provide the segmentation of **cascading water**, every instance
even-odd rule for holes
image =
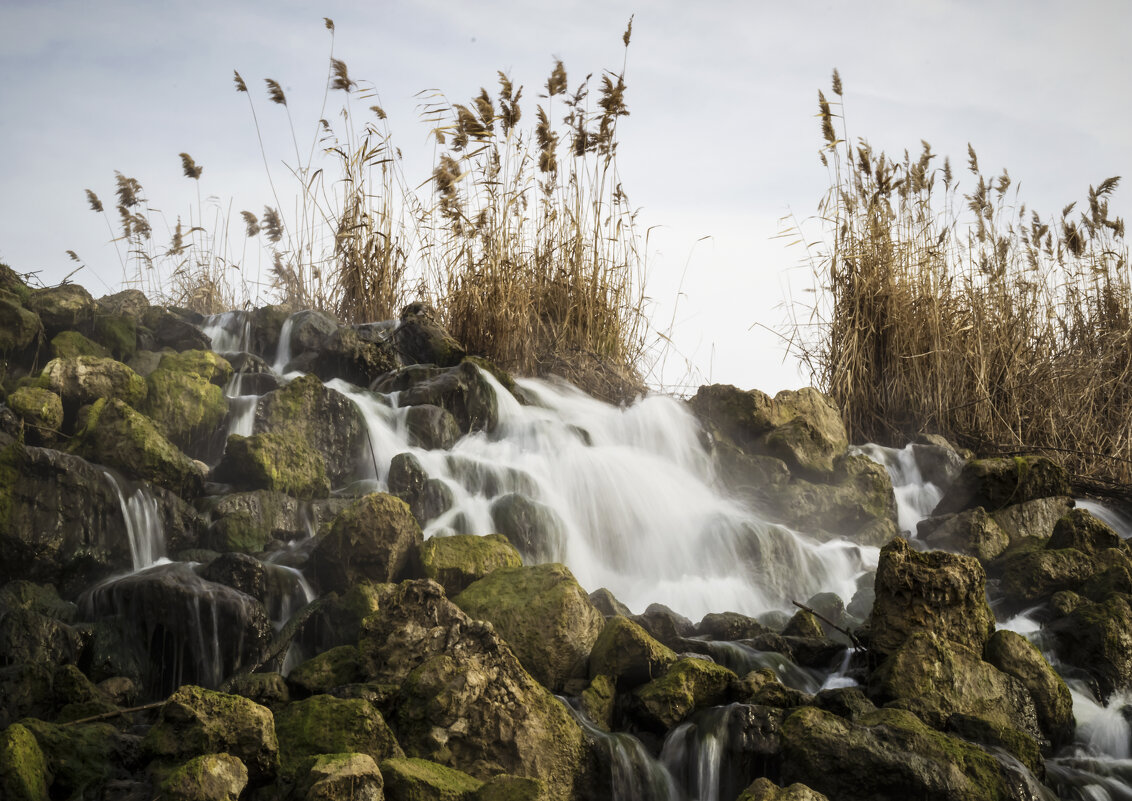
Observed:
[[[112,471],[103,468],[103,473],[114,489],[120,502],[130,549],[133,570],[138,571],[150,566],[166,556],[165,549],[164,529],[156,499],[143,484],[128,489],[124,489],[124,481]]]
[[[235,311],[207,317],[202,327],[203,333],[210,337],[213,351],[222,354],[248,353],[251,346],[251,318],[247,312]],[[255,407],[260,396],[243,392],[244,372],[235,371],[225,387],[225,394],[229,402],[229,424],[226,436],[234,435],[249,436],[253,433]]]

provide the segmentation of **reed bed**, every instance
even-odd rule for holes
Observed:
[[[818,385],[838,402],[852,439],[900,444],[919,432],[940,433],[980,453],[1046,452],[1083,479],[1096,483],[1127,483],[1132,477],[1132,298],[1123,220],[1109,216],[1109,200],[1120,180],[1111,177],[1088,189],[1086,202],[1069,204],[1049,219],[1021,204],[1008,171],[991,176],[981,170],[974,148],[968,148],[966,191],[946,158],[941,165],[926,141],[917,155],[892,159],[862,139],[853,144],[846,131],[840,78],[834,70],[831,96],[818,92],[822,138],[821,159],[830,174],[830,188],[819,207],[820,241],[808,250],[817,302],[793,309],[792,342]]]

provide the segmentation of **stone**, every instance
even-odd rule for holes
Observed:
[[[984,570],[975,558],[941,552],[920,553],[912,550],[906,540],[898,537],[882,549],[875,581],[876,597],[870,619],[871,631],[870,650],[886,655],[896,650],[908,636],[918,631],[930,631],[979,653],[994,629],[994,618],[986,599]]]
[[[703,659],[681,658],[669,667],[664,675],[633,690],[632,710],[634,718],[646,726],[660,732],[668,731],[684,720],[696,709],[724,704],[733,699],[736,694],[738,678],[731,670]]]
[[[419,549],[419,559],[424,576],[441,584],[448,596],[452,599],[474,582],[501,568],[516,568],[522,566],[522,560],[518,552],[503,535],[494,534],[486,536],[464,535],[439,536],[423,541]]]
[[[98,346],[106,350],[111,357],[123,362],[130,360],[137,350],[137,322],[134,318],[123,315],[115,315],[96,312],[91,337]]]
[[[286,680],[296,698],[313,695],[329,693],[337,687],[359,681],[363,674],[360,653],[356,645],[342,645],[323,652],[307,660],[290,671]]]
[[[1071,696],[1064,680],[1056,672],[1037,648],[1028,640],[1015,632],[1003,629],[995,632],[988,641],[984,653],[985,660],[1002,672],[1016,678],[1029,693],[1033,701],[1038,724],[1042,734],[1054,749],[1071,741],[1076,726]]]
[[[473,363],[463,360],[458,365],[449,367],[409,366],[384,375],[371,385],[372,390],[382,393],[399,392],[398,403],[402,406],[412,406],[424,404],[442,407],[454,416],[464,434],[481,430],[492,432],[498,423],[498,404],[492,387]]]
[[[275,717],[276,732],[278,737],[283,776],[299,776],[305,758],[322,754],[358,753],[367,755],[377,762],[393,757],[403,757],[403,752],[381,714],[371,703],[359,698],[338,698],[328,695],[316,695],[304,700],[296,701],[279,710]]]
[[[981,505],[992,514],[1005,507],[1045,497],[1070,495],[1070,485],[1065,470],[1045,457],[1033,456],[1017,456],[1019,457],[972,460],[966,463],[933,512],[933,516],[954,513]]]
[[[565,531],[563,523],[554,510],[519,493],[508,493],[497,498],[492,502],[491,509],[492,520],[498,532],[505,536],[518,551],[525,562],[545,562],[563,558],[565,547]]]
[[[523,666],[535,679],[554,692],[563,692],[569,681],[587,677],[587,658],[605,625],[604,616],[590,603],[587,595],[564,564],[549,563],[535,566],[500,568],[471,584],[451,600],[472,618],[489,621],[511,647]]]
[[[17,723],[9,726],[0,733],[0,795],[11,801],[47,801],[49,780],[45,758],[33,734],[25,727]]]
[[[972,509],[946,516],[926,518],[917,525],[918,538],[933,549],[940,549],[972,556],[985,563],[997,557],[1010,545],[1010,537],[982,507]]]
[[[171,310],[158,307],[151,307],[144,312],[141,322],[152,336],[153,345],[150,349],[170,348],[175,351],[198,350],[211,350],[211,340],[195,324],[183,318]]]
[[[293,439],[277,433],[261,433],[246,437],[234,434],[229,436],[222,459],[213,472],[215,480],[230,483],[239,489],[248,491],[265,490],[287,494],[301,500],[324,498],[329,494],[331,484],[322,455],[302,439]]]
[[[483,782],[463,772],[435,762],[417,758],[388,759],[380,764],[386,783],[386,795],[389,801],[466,801],[482,786]]]
[[[203,755],[192,759],[174,769],[160,785],[155,801],[237,801],[248,783],[248,771],[241,760],[227,753]]]
[[[181,762],[199,755],[225,753],[240,760],[247,768],[249,780],[258,783],[274,779],[279,767],[279,750],[274,721],[271,711],[243,697],[221,693],[186,684],[176,691],[160,708],[157,721],[145,736],[143,748],[152,757],[164,760]]]
[[[98,299],[97,304],[100,311],[107,314],[128,317],[136,321],[140,321],[150,307],[149,301],[142,291],[134,289],[127,289]]]
[[[992,517],[1002,530],[1008,535],[1011,545],[1015,545],[1027,538],[1048,538],[1052,533],[1054,525],[1074,507],[1073,498],[1062,496],[1053,496],[1011,505],[994,512]]]
[[[422,404],[409,407],[406,413],[406,424],[411,445],[427,449],[450,449],[460,437],[462,432],[454,416],[441,407],[428,404]]]
[[[59,333],[49,342],[53,358],[62,359],[73,359],[83,356],[106,358],[111,358],[111,353],[107,349],[75,330],[67,330]]]
[[[1060,661],[1087,671],[1092,677],[1101,700],[1107,699],[1113,692],[1132,686],[1132,596],[1114,593],[1102,602],[1082,601],[1066,616],[1054,621],[1048,628],[1054,639],[1054,649]]]
[[[48,337],[53,337],[59,332],[70,329],[81,329],[90,325],[93,320],[95,305],[93,297],[81,286],[74,284],[60,284],[62,285],[41,289],[32,289],[26,301],[27,308],[39,316]]]
[[[754,619],[734,612],[707,613],[697,625],[695,631],[696,635],[719,641],[730,641],[753,638],[764,635],[770,632],[768,628]]]
[[[203,455],[208,453],[208,439],[216,433],[228,412],[228,401],[222,388],[233,373],[228,362],[210,351],[185,351],[164,356],[158,366],[146,379],[148,392],[141,410],[150,417],[169,440],[186,452]]]
[[[212,521],[203,539],[203,545],[218,551],[236,551],[250,553],[262,551],[271,538],[286,541],[306,536],[308,523],[297,500],[287,494],[264,490],[223,495],[210,510]]]
[[[204,579],[230,587],[250,596],[263,603],[267,604],[269,593],[269,583],[268,568],[259,560],[243,553],[226,553],[219,556],[200,568],[199,573]]]
[[[0,293],[0,353],[17,354],[29,348],[45,334],[39,318],[34,312],[24,307],[17,298],[7,293]]]
[[[489,779],[469,797],[469,801],[540,801],[545,798],[546,791],[544,783],[537,779],[499,774]]]
[[[828,797],[811,789],[800,783],[795,783],[785,787],[780,787],[764,777],[756,780],[740,794],[737,801],[829,801]]]
[[[612,592],[605,588],[601,588],[589,594],[590,602],[607,617],[611,617],[617,615],[628,618],[632,616],[631,610],[617,599]]]
[[[427,364],[442,367],[451,367],[459,364],[466,354],[464,349],[437,321],[435,312],[424,303],[414,303],[405,307],[402,311],[399,324],[393,335],[393,345],[402,362],[406,364]]]
[[[137,738],[121,733],[110,724],[98,723],[59,725],[29,718],[21,721],[21,725],[33,734],[46,762],[47,774],[50,778],[49,793],[52,798],[97,798],[103,788],[114,775],[124,773],[127,767],[136,763]]]
[[[1124,541],[1110,526],[1083,509],[1073,509],[1057,521],[1046,545],[1047,549],[1052,550],[1072,548],[1095,557],[1108,549],[1118,549],[1128,553],[1132,552]]]
[[[582,710],[588,719],[596,726],[605,731],[612,731],[614,707],[616,696],[616,686],[608,676],[599,675],[594,677],[579,697]]]
[[[60,396],[50,390],[29,386],[25,386],[17,389],[8,396],[7,404],[23,422],[26,441],[30,444],[38,444],[49,445],[57,441],[62,433],[64,418],[63,404]]]
[[[672,610],[663,604],[653,603],[648,606],[643,614],[631,617],[632,620],[640,625],[653,637],[667,646],[674,649],[679,649],[684,638],[690,637],[694,634],[695,626],[690,620]]]
[[[362,580],[382,582],[393,581],[401,577],[422,543],[421,531],[408,506],[401,500],[386,493],[373,493],[357,500],[335,518],[328,533],[317,541],[311,554],[309,563],[315,579],[323,592],[332,591],[342,592]]]
[[[639,625],[624,617],[616,616],[608,619],[591,651],[589,663],[590,676],[606,675],[614,680],[619,690],[624,691],[636,687],[662,675],[678,659],[674,652],[651,637]]]
[[[384,780],[376,762],[369,754],[355,753],[321,754],[309,759],[306,775],[297,784],[296,798],[306,801],[382,801],[385,797],[383,790]]]
[[[81,405],[93,403],[101,399],[119,399],[136,408],[145,400],[148,390],[145,380],[126,365],[109,358],[82,356],[72,359],[52,359],[44,369],[40,381],[43,386],[60,396],[65,406],[72,412]]]
[[[912,455],[922,477],[942,490],[950,486],[960,473],[965,460],[951,443],[940,435],[919,435],[912,444]]]

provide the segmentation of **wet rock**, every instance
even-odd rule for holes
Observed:
[[[876,711],[876,707],[858,687],[844,687],[821,690],[814,695],[814,705],[820,709],[854,722],[864,715]]]
[[[248,771],[242,761],[236,757],[222,753],[199,756],[175,768],[161,784],[155,801],[237,801],[248,782]]]
[[[45,758],[33,734],[21,724],[13,724],[0,732],[0,794],[10,801],[47,801],[50,782]]]
[[[253,354],[246,353],[226,354],[225,358],[233,368],[233,373],[239,377],[239,394],[246,394],[263,395],[278,389],[282,386],[281,382],[271,371],[271,366],[263,359]]]
[[[676,660],[676,654],[650,636],[639,625],[624,617],[616,616],[608,619],[591,651],[589,663],[590,676],[606,675],[613,679],[621,692],[645,683],[662,675]]]
[[[539,779],[513,776],[501,774],[489,779],[476,791],[469,796],[469,801],[539,801],[547,796],[545,786]]]
[[[53,716],[56,707],[53,689],[53,671],[50,664],[22,662],[0,668],[0,727],[6,726],[24,718],[32,717],[47,719]]]
[[[142,409],[157,425],[166,438],[188,453],[204,456],[209,453],[209,440],[218,430],[228,411],[228,402],[222,389],[232,374],[232,369],[228,362],[210,351],[185,351],[164,356],[156,369],[147,378],[148,392]]]
[[[292,670],[287,677],[288,686],[292,689],[296,697],[302,697],[328,693],[336,688],[358,681],[362,678],[361,654],[355,645],[343,645],[325,651],[304,662]]]
[[[367,617],[359,643],[370,680],[399,684],[394,725],[399,741],[408,752],[465,771],[482,780],[501,772],[540,779],[546,783],[546,798],[555,801],[571,799],[584,792],[583,778],[587,769],[583,733],[563,705],[529,675],[489,624],[473,620],[444,598],[442,587],[428,580],[402,583],[382,604],[380,613]]]
[[[329,532],[316,543],[309,562],[315,579],[323,591],[343,592],[361,580],[384,582],[399,579],[422,543],[421,531],[408,506],[398,498],[384,493],[373,493],[357,500],[335,518]]]
[[[218,551],[259,552],[272,538],[286,541],[305,536],[309,533],[308,526],[312,524],[302,512],[300,504],[296,499],[283,493],[260,490],[224,495],[211,510],[212,521],[204,538],[204,545]]]
[[[229,691],[232,694],[241,696],[274,711],[287,703],[291,700],[286,683],[282,675],[276,672],[259,672],[248,674],[241,674],[231,681]]]
[[[311,758],[305,767],[306,773],[297,783],[296,798],[306,801],[382,801],[385,797],[383,792],[384,780],[376,762],[368,754],[354,753],[322,754]]]
[[[318,354],[324,350],[337,332],[339,324],[331,316],[321,311],[308,309],[297,312],[290,317],[291,325],[289,340],[293,363],[296,358],[308,353]]]
[[[1074,502],[1071,497],[1056,496],[1054,497],[1040,498],[1018,504],[1011,505],[994,512],[993,519],[1008,536],[1011,545],[1015,545],[1030,537],[1045,539],[1051,535],[1055,524],[1073,508]]]
[[[1107,567],[1120,564],[1126,567],[1131,564],[1126,554],[1119,551],[1111,551],[1111,559],[1103,558],[1072,548],[1051,549],[1040,540],[1027,540],[1008,550],[988,568],[991,575],[998,577],[1000,591],[1013,608],[1029,606],[1042,601],[1061,591],[1085,592],[1089,582],[1104,572]]]
[[[992,513],[1008,506],[1046,497],[1068,495],[1070,491],[1068,477],[1064,469],[1047,458],[1035,456],[1018,456],[1020,457],[973,460],[966,463],[935,509],[933,515],[948,514],[979,506]]]
[[[170,762],[183,762],[193,757],[207,754],[226,753],[243,761],[253,785],[274,779],[279,767],[279,748],[273,716],[270,710],[239,696],[225,694],[186,684],[177,690],[160,708],[157,721],[145,736],[143,748],[151,757]]]
[[[213,472],[215,480],[229,483],[241,490],[265,490],[287,494],[302,500],[327,497],[331,484],[322,455],[304,440],[297,440],[275,433],[261,433],[246,437],[233,434],[228,437],[223,458]]]
[[[9,354],[19,354],[31,347],[43,337],[44,331],[39,318],[34,312],[24,307],[17,298],[7,293],[0,292],[0,353]]]
[[[289,310],[279,306],[267,306],[254,309],[250,316],[250,343],[252,352],[269,362],[274,363],[283,326],[290,314]]]
[[[732,612],[707,613],[697,626],[695,631],[696,635],[719,641],[730,641],[753,638],[769,633],[769,629],[758,621],[740,614]]]
[[[116,469],[132,478],[151,481],[185,498],[192,498],[200,495],[203,488],[204,471],[201,465],[190,459],[165,438],[151,421],[119,399],[99,400],[92,406],[87,422],[74,447],[80,456]]]
[[[690,620],[675,612],[663,604],[654,603],[649,605],[643,614],[631,617],[632,620],[640,625],[653,637],[670,648],[679,649],[682,640],[693,635],[695,631],[695,626]]]
[[[551,563],[534,566],[500,568],[471,584],[451,600],[470,617],[491,622],[496,630],[511,647],[524,667],[534,678],[554,692],[562,692],[570,680],[586,678],[587,659],[604,626],[604,616],[590,603],[587,595],[564,565]]]
[[[660,732],[668,731],[682,721],[696,709],[724,704],[733,699],[737,694],[738,677],[726,668],[703,659],[693,658],[681,658],[669,667],[664,675],[633,690],[632,716],[645,726]]]
[[[511,542],[519,552],[525,562],[543,562],[561,558],[564,552],[565,542],[564,526],[554,510],[519,493],[509,493],[494,500],[491,506],[492,520],[497,530]]]
[[[400,392],[398,401],[401,406],[414,406],[424,404],[442,407],[454,416],[463,433],[481,430],[492,432],[498,423],[498,404],[493,389],[473,363],[464,361],[455,366],[443,367],[410,366],[390,373],[378,379],[370,388],[380,393]]]
[[[72,359],[54,359],[44,368],[40,381],[48,389],[60,396],[66,409],[72,414],[80,405],[93,403],[101,399],[119,399],[136,408],[141,406],[148,392],[145,380],[126,365],[108,358],[82,356]]]
[[[388,332],[379,323],[353,326],[338,326],[332,335],[319,342],[313,350],[308,350],[292,360],[290,368],[312,373],[323,380],[339,378],[355,385],[365,387],[381,376],[397,368],[399,364]]]
[[[97,304],[100,311],[107,314],[125,316],[137,321],[141,320],[151,305],[142,291],[134,289],[127,289],[98,299]]]
[[[1073,509],[1056,522],[1050,538],[1045,547],[1050,550],[1072,548],[1087,554],[1096,556],[1108,549],[1117,549],[1129,554],[1132,550],[1122,538],[1105,523],[1083,509]]]
[[[267,569],[262,562],[248,555],[240,553],[227,553],[219,556],[200,569],[200,575],[208,581],[225,585],[253,597],[263,603],[267,601],[269,582]]]
[[[589,594],[589,598],[591,602],[601,613],[607,617],[611,617],[617,615],[628,618],[632,616],[631,610],[617,599],[612,592],[605,588],[601,588]]]
[[[428,476],[416,456],[409,452],[405,452],[396,455],[391,459],[389,472],[387,481],[391,492],[411,504],[420,493]]]
[[[48,665],[71,664],[78,660],[82,644],[80,635],[74,628],[56,618],[32,609],[14,607],[6,604],[0,607],[0,665],[13,665],[27,663],[39,663]]]
[[[412,303],[402,311],[399,324],[393,336],[393,344],[403,364],[427,364],[442,367],[450,367],[458,365],[466,355],[464,348],[440,325],[433,310],[424,303]]]
[[[983,562],[988,562],[1002,553],[1010,545],[1010,537],[981,506],[948,516],[933,517],[920,521],[917,528],[918,537],[931,548],[940,549],[972,556]]]
[[[276,434],[291,442],[301,441],[320,454],[326,465],[326,472],[333,486],[340,486],[352,479],[365,449],[366,437],[362,416],[352,402],[339,393],[327,388],[315,376],[303,376],[292,381],[285,387],[265,395],[257,404],[255,415],[255,431]]]
[[[873,674],[869,681],[870,694],[875,702],[911,711],[927,724],[941,730],[945,728],[950,717],[955,714],[981,718],[996,725],[1008,727],[1040,738],[1033,699],[1019,680],[982,661],[979,654],[927,631],[913,633]]]
[[[959,475],[965,460],[951,443],[942,436],[929,434],[918,436],[912,447],[912,452],[916,465],[924,479],[945,490]]]
[[[940,552],[921,553],[912,550],[905,539],[897,538],[882,549],[875,582],[876,599],[872,609],[870,649],[884,655],[894,652],[906,638],[918,631],[928,631],[980,653],[994,628],[994,617],[985,598],[985,574],[981,565],[974,558]]]
[[[987,643],[984,654],[985,660],[1002,672],[1016,678],[1029,693],[1033,701],[1040,731],[1054,749],[1071,740],[1076,725],[1073,713],[1072,700],[1065,681],[1056,673],[1042,654],[1030,641],[1015,632],[1003,629],[995,632]]]
[[[33,734],[45,758],[48,774],[51,778],[49,793],[52,798],[81,798],[96,797],[112,778],[125,778],[131,771],[139,769],[137,737],[121,733],[110,724],[94,723],[71,725],[57,725],[29,718],[20,723]]]
[[[813,614],[805,610],[798,610],[791,618],[782,632],[784,637],[818,638],[823,638],[825,634],[821,624]]]
[[[483,782],[463,772],[435,762],[417,758],[388,759],[380,764],[386,783],[386,797],[391,801],[466,801],[482,786]]]
[[[406,423],[410,437],[411,444],[427,449],[450,449],[461,436],[460,428],[455,418],[443,408],[426,404],[409,407],[406,413]]]
[[[1082,600],[1068,615],[1053,622],[1048,629],[1053,635],[1058,659],[1065,663],[1085,670],[1094,678],[1099,697],[1107,698],[1115,691],[1132,686],[1132,596],[1115,593],[1102,602],[1094,603]]]
[[[109,350],[88,338],[78,331],[68,330],[58,334],[50,341],[50,347],[53,358],[64,359],[73,359],[83,356],[106,358],[112,357]]]
[[[76,284],[63,284],[55,287],[32,290],[26,300],[26,305],[28,309],[38,315],[49,339],[64,330],[88,328],[93,321],[95,301],[88,291]]]
[[[365,700],[336,698],[328,695],[317,695],[303,700],[294,702],[279,711],[275,718],[283,774],[291,777],[299,774],[306,758],[322,754],[360,753],[367,755],[377,762],[392,757],[402,757],[403,752],[379,711]]]
[[[503,535],[494,534],[489,536],[457,535],[442,537],[433,537],[421,543],[419,560],[425,577],[436,581],[443,586],[447,595],[453,598],[474,582],[501,568],[520,568],[522,563],[519,553]]]
[[[98,345],[106,350],[110,356],[120,361],[126,362],[133,356],[137,349],[137,335],[138,325],[136,320],[129,316],[109,314],[96,312],[91,337]]]
[[[363,620],[379,610],[382,597],[392,592],[395,585],[361,581],[341,594],[333,593],[323,598],[322,606],[303,628],[301,642],[308,653],[318,653],[343,645],[357,646]]]
[[[64,417],[63,405],[60,396],[50,390],[29,386],[19,388],[8,396],[7,404],[23,423],[26,442],[33,445],[50,445],[57,441],[62,432]]]
[[[927,801],[975,801],[1017,798],[995,759],[979,747],[929,728],[912,714],[903,710],[885,709],[863,716],[857,724],[813,708],[803,708],[791,714],[782,725],[782,759],[781,782],[800,782],[831,797],[848,801],[875,801],[879,799],[923,799]]]
[[[764,777],[757,779],[738,797],[737,801],[829,801],[828,797],[811,789],[800,783],[795,783],[785,787],[780,787]]]
[[[616,688],[612,680],[607,676],[599,675],[594,677],[579,698],[582,710],[590,721],[599,728],[605,731],[611,731],[616,695]]]
[[[178,352],[188,350],[211,350],[210,338],[198,328],[196,323],[188,321],[170,310],[151,306],[143,315],[142,322],[152,337],[153,345],[150,349],[170,348]]]

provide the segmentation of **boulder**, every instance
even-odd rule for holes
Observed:
[[[18,299],[8,293],[0,292],[0,354],[18,354],[28,349],[43,336],[43,327],[38,316],[20,303]]]
[[[1053,550],[1071,548],[1093,556],[1098,556],[1108,549],[1118,549],[1127,554],[1132,553],[1128,545],[1110,526],[1083,509],[1073,509],[1057,521],[1050,537],[1046,544],[1046,549]]]
[[[31,386],[24,386],[17,389],[7,397],[7,404],[23,422],[26,441],[30,444],[50,445],[58,440],[62,432],[64,419],[63,405],[60,396],[49,390]]]
[[[228,586],[254,598],[262,603],[267,604],[270,578],[268,566],[254,557],[241,553],[226,553],[218,556],[198,569],[199,574],[208,581]]]
[[[372,493],[354,502],[335,518],[328,533],[319,539],[311,553],[309,563],[315,579],[323,592],[332,591],[342,592],[362,580],[385,582],[399,579],[422,543],[421,530],[406,504],[396,497],[383,493]]]
[[[381,376],[397,368],[399,364],[387,331],[380,323],[349,326],[338,326],[333,334],[318,342],[311,344],[311,348],[291,359],[291,369],[312,373],[324,381],[338,378],[359,386],[367,386]]]
[[[240,760],[246,767],[250,781],[257,785],[275,777],[279,767],[279,750],[273,716],[270,710],[239,696],[225,694],[186,684],[168,698],[158,712],[158,719],[145,736],[143,748],[151,757],[168,762],[184,762],[193,757],[208,754],[225,753]]]
[[[589,594],[589,598],[591,602],[601,613],[607,617],[611,617],[617,615],[628,618],[632,617],[632,613],[630,609],[619,601],[612,592],[605,588],[600,588]]]
[[[111,357],[123,362],[128,361],[135,353],[137,349],[137,337],[138,325],[136,320],[130,316],[109,314],[96,312],[91,337],[100,347],[105,349]]]
[[[380,764],[386,784],[385,790],[388,801],[470,801],[474,793],[482,786],[483,782],[464,772],[428,760],[416,758],[388,759]]]
[[[410,443],[418,447],[429,449],[450,449],[461,436],[461,430],[454,416],[441,407],[428,404],[410,406],[406,412],[405,424],[408,430]]]
[[[694,658],[681,658],[669,667],[664,675],[633,690],[631,706],[633,717],[646,727],[659,732],[669,731],[697,709],[724,704],[735,698],[739,679],[731,670],[704,659]]]
[[[491,778],[469,797],[469,801],[540,801],[547,796],[545,786],[539,779],[500,774]]]
[[[292,364],[300,357],[308,353],[319,355],[338,331],[338,322],[323,311],[308,309],[294,313],[290,318],[289,345],[292,357]]]
[[[255,431],[275,434],[292,443],[301,441],[320,454],[325,463],[327,476],[335,488],[352,479],[365,452],[367,437],[363,418],[355,405],[343,395],[326,387],[315,376],[303,376],[292,381],[284,387],[266,395],[257,403],[255,415]]]
[[[203,489],[204,471],[201,465],[190,459],[163,436],[151,420],[118,399],[96,401],[73,448],[80,456],[116,469],[132,478],[150,481],[185,498],[195,498]]]
[[[198,350],[211,350],[210,338],[200,330],[195,323],[185,319],[172,310],[159,307],[151,307],[144,312],[141,322],[153,341],[149,349],[155,350],[169,348],[175,351]]]
[[[372,384],[371,389],[381,393],[399,392],[398,400],[399,406],[412,406],[424,404],[441,407],[453,415],[463,433],[480,430],[493,431],[498,423],[498,405],[494,391],[479,369],[472,362],[462,361],[456,366],[447,367],[411,366],[384,375]]]
[[[208,454],[209,438],[216,433],[228,412],[228,402],[222,389],[232,374],[232,369],[228,362],[210,351],[185,351],[164,356],[158,366],[146,379],[148,391],[142,410],[155,422],[166,438],[187,452],[202,455]]]
[[[248,770],[240,759],[225,753],[202,755],[176,767],[160,785],[155,801],[237,801],[248,783]]]
[[[614,680],[619,690],[623,691],[631,689],[660,676],[676,661],[677,657],[673,651],[655,640],[639,625],[624,617],[616,616],[608,619],[590,653],[589,668],[590,676],[606,675]]]
[[[309,659],[291,670],[287,677],[287,683],[297,697],[329,693],[336,688],[361,680],[363,674],[360,653],[356,645],[342,645],[327,650]]]
[[[590,602],[587,595],[564,564],[549,563],[528,567],[510,567],[498,569],[471,584],[451,600],[470,617],[491,622],[496,630],[511,647],[521,663],[534,678],[554,692],[562,692],[571,680],[586,678],[587,659],[605,624],[604,617]]]
[[[1001,529],[1008,535],[1011,545],[1015,545],[1028,538],[1048,538],[1052,533],[1054,525],[1074,507],[1074,499],[1064,496],[1053,496],[1011,505],[994,512],[992,517]]]
[[[734,612],[707,613],[697,625],[695,631],[695,635],[719,641],[730,641],[753,638],[770,633],[770,629],[756,620]]]
[[[145,380],[126,365],[112,359],[86,356],[81,356],[73,359],[52,359],[44,369],[40,379],[42,385],[61,397],[65,406],[71,414],[81,405],[93,403],[101,399],[119,399],[136,408],[141,406],[148,392]]]
[[[332,487],[322,455],[304,440],[291,438],[277,433],[261,433],[246,437],[234,434],[229,435],[222,460],[213,471],[215,480],[229,483],[242,491],[265,490],[286,494],[302,500],[326,497]]]
[[[94,319],[95,301],[88,291],[76,284],[62,284],[58,286],[32,290],[26,300],[26,307],[39,316],[48,337],[53,337],[63,330],[88,328]]]
[[[565,550],[565,528],[557,513],[552,509],[519,493],[510,493],[496,498],[491,504],[491,516],[496,529],[517,549],[525,562],[544,562],[562,558]]]
[[[919,522],[917,529],[918,537],[929,547],[972,556],[985,563],[1000,555],[1011,543],[1010,537],[981,506],[976,508],[945,516],[927,518]]]
[[[150,307],[149,302],[144,293],[135,289],[128,289],[97,299],[97,305],[99,310],[106,314],[128,317],[139,322]]]
[[[787,787],[780,787],[764,777],[756,780],[740,794],[737,801],[829,801],[828,797],[811,789],[803,784],[799,783],[792,784]]]
[[[984,653],[985,660],[1002,672],[1017,679],[1032,697],[1040,733],[1049,741],[1051,748],[1055,749],[1071,740],[1076,726],[1070,694],[1066,684],[1036,647],[1028,640],[1015,632],[1003,629],[995,632],[988,641]]]
[[[53,670],[49,664],[22,662],[0,668],[0,727],[5,727],[22,719],[33,717],[47,720],[53,716],[56,708],[53,687]]]
[[[1070,495],[1070,488],[1067,474],[1063,468],[1046,458],[1037,456],[1017,456],[1019,457],[972,460],[966,463],[933,512],[933,516],[948,514],[979,506],[992,513],[1008,506],[1046,497]]]
[[[259,552],[273,538],[285,541],[305,536],[307,522],[296,499],[283,493],[259,490],[223,495],[210,510],[212,521],[203,539],[204,546],[219,551]]]
[[[321,754],[360,753],[368,756],[377,762],[392,757],[402,757],[403,752],[381,714],[371,703],[359,698],[347,699],[324,695],[316,695],[304,700],[294,702],[279,710],[274,719],[279,743],[282,775],[294,777],[301,774],[305,759]]]
[[[450,367],[458,365],[466,355],[464,348],[437,322],[435,311],[424,303],[413,303],[403,309],[399,323],[393,335],[393,345],[403,364],[426,364],[441,367]]]
[[[892,654],[912,633],[928,630],[980,654],[994,628],[994,618],[986,599],[984,570],[975,558],[941,552],[922,553],[912,550],[906,540],[898,537],[882,549],[875,581],[876,598],[870,618],[871,632],[870,649],[883,655]]]
[[[92,723],[69,725],[59,725],[28,718],[19,723],[33,734],[46,762],[47,774],[50,778],[49,793],[52,798],[76,799],[101,797],[103,789],[112,778],[123,778],[131,770],[143,767],[137,763],[137,737],[121,733],[112,725],[105,723]]]
[[[920,799],[924,801],[996,801],[1020,797],[1012,791],[1011,782],[995,759],[984,750],[961,739],[932,729],[905,710],[885,709],[864,715],[855,723],[808,706],[791,714],[782,725],[782,782],[800,782],[817,791],[843,801],[877,801],[881,799]]]
[[[25,727],[17,723],[9,726],[0,733],[0,794],[10,801],[47,801],[50,781],[45,758],[33,734]]]
[[[965,461],[952,444],[942,436],[929,434],[918,436],[911,446],[914,462],[925,480],[934,484],[941,489],[946,489],[958,476]]]
[[[1082,600],[1068,615],[1053,622],[1048,628],[1054,639],[1056,653],[1059,660],[1088,672],[1093,677],[1099,698],[1106,699],[1114,692],[1132,686],[1132,596],[1120,593],[1114,593],[1102,602],[1090,602]]]
[[[999,590],[1012,608],[1022,608],[1039,603],[1062,591],[1072,591],[1093,596],[1099,601],[1106,593],[1089,592],[1090,583],[1110,568],[1121,566],[1127,570],[1132,564],[1126,551],[1114,549],[1102,555],[1095,555],[1071,547],[1051,549],[1048,541],[1026,540],[1008,550],[994,563],[988,567],[990,574],[999,578]]]
[[[474,582],[501,568],[517,568],[523,564],[518,552],[503,535],[494,534],[489,536],[460,535],[432,537],[421,544],[419,550],[419,559],[424,576],[441,584],[448,596],[453,598]]]
[[[632,620],[640,625],[653,637],[670,648],[678,649],[685,638],[693,636],[696,628],[691,621],[662,604],[654,603],[648,606],[643,614],[630,617]]]
[[[111,354],[109,350],[88,338],[78,331],[72,330],[59,332],[50,342],[50,347],[53,358],[62,359],[74,359],[82,356],[106,358],[110,358]]]
[[[386,797],[383,792],[384,780],[376,762],[368,754],[356,753],[322,754],[312,757],[304,766],[306,773],[297,783],[296,798],[306,801],[381,801]]]
[[[544,780],[547,800],[564,801],[582,794],[587,767],[583,732],[562,704],[526,672],[491,625],[471,619],[444,597],[442,588],[433,581],[406,581],[382,602],[381,611],[366,618],[359,644],[370,680],[400,685],[395,704],[394,729],[407,753],[468,772],[482,781],[499,772]]]
[[[579,697],[581,709],[589,720],[596,726],[605,731],[612,731],[614,707],[616,696],[616,686],[608,676],[599,675],[594,677]]]

